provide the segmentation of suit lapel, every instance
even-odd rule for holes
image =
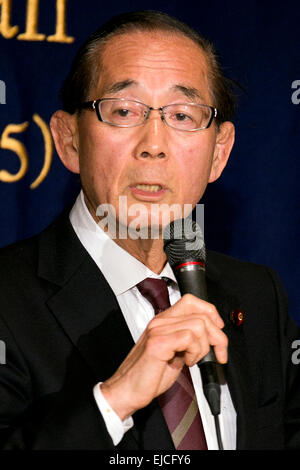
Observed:
[[[63,215],[55,224],[52,230],[45,231],[40,239],[39,276],[50,281],[58,286],[57,292],[48,300],[48,306],[71,341],[82,355],[96,380],[105,380],[112,375],[126,356],[134,343],[115,297],[105,278],[79,241],[67,217]]]
[[[63,288],[52,298],[48,302],[49,307],[73,343],[85,359],[92,371],[96,380],[101,381],[108,379],[117,369],[132,347],[134,343],[114,295],[101,273],[89,257],[88,257],[80,268]]]
[[[255,432],[255,412],[254,414],[255,404],[251,391],[253,388],[249,372],[249,367],[247,350],[244,332],[244,324],[237,326],[230,321],[230,314],[233,310],[241,308],[240,301],[238,297],[232,293],[229,289],[223,287],[225,278],[222,277],[222,273],[217,270],[212,261],[208,257],[207,280],[207,286],[209,301],[215,305],[225,324],[224,331],[229,340],[228,353],[228,363],[223,367],[233,403],[237,414],[237,448],[246,448],[250,446]]]

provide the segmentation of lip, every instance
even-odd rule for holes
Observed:
[[[166,193],[168,189],[166,186],[159,182],[138,182],[129,186],[129,190],[139,199],[148,200],[158,199],[162,197]],[[136,187],[138,185],[146,185],[153,186],[160,185],[162,189],[158,190],[160,191],[152,192],[143,190]]]

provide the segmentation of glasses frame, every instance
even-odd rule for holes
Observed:
[[[84,102],[79,105],[77,109],[85,109],[95,111],[99,121],[107,124],[113,126],[123,128],[129,128],[136,127],[145,123],[147,120],[152,110],[156,110],[161,112],[161,118],[166,125],[179,131],[192,132],[200,130],[204,130],[209,128],[213,120],[217,115],[217,108],[209,105],[204,104],[192,103],[173,103],[176,104],[191,105],[209,108],[211,111],[211,117],[207,125],[204,127],[193,129],[180,129],[171,125],[167,123],[164,113],[164,109],[172,105],[172,103],[168,105],[160,107],[152,107],[145,104],[139,101],[123,98],[100,98],[100,99]],[[114,100],[125,101],[129,101],[137,103],[145,106],[148,110],[144,117],[144,121],[139,124],[129,125],[121,125],[115,124],[105,121],[102,117],[100,113],[100,108],[99,104],[104,101],[116,101]]]

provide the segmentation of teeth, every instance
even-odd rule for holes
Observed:
[[[159,185],[154,185],[138,184],[137,186],[136,184],[136,188],[144,191],[153,192],[157,192],[163,188]]]

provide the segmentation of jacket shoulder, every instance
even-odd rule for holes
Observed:
[[[241,260],[228,255],[211,250],[207,250],[207,266],[210,266],[217,271],[219,276],[223,276],[227,279],[237,280],[243,280],[246,278],[251,278],[255,279],[267,276],[274,276],[278,281],[279,279],[275,271],[271,268],[262,264]]]
[[[54,221],[39,233],[30,237],[0,248],[0,277],[2,284],[5,277],[7,281],[11,278],[19,278],[24,281],[26,280],[26,275],[33,272],[36,273],[38,268],[39,261],[39,257],[41,250],[41,246],[44,246],[43,253],[44,257],[50,256],[54,253],[50,253],[55,247],[56,243],[64,239],[63,233],[73,231],[73,230],[68,217],[69,209],[63,211]]]
[[[216,279],[218,279],[220,285],[239,296],[243,294],[254,301],[254,299],[279,299],[280,302],[283,302],[285,309],[288,305],[288,297],[285,289],[276,271],[268,266],[238,259],[215,251],[207,250],[207,273],[213,272]]]

